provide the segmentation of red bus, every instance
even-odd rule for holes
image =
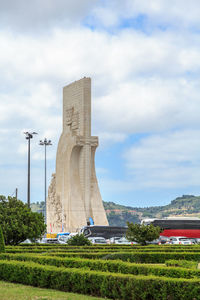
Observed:
[[[170,237],[171,236],[182,236],[190,238],[200,238],[200,219],[195,217],[191,218],[187,217],[168,217],[170,218],[156,219],[145,219],[140,222],[147,225],[152,224],[155,226],[159,226],[164,230],[159,234],[162,236]]]

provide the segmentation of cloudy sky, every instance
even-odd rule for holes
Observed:
[[[92,78],[92,134],[99,136],[100,143],[96,156],[96,169],[103,200],[127,205],[138,206],[165,205],[178,196],[185,194],[200,195],[200,0],[108,0],[37,0],[33,1],[17,0],[0,1],[0,194],[12,195],[17,186],[20,200],[26,201],[27,172],[27,143],[22,131],[33,130],[39,133],[31,142],[31,202],[42,201],[44,197],[44,150],[37,142],[45,137],[52,140],[53,146],[48,146],[48,185],[52,173],[55,169],[55,156],[62,125],[62,87],[85,76]]]

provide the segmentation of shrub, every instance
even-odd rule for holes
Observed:
[[[140,224],[135,224],[127,222],[128,228],[126,235],[127,239],[130,241],[136,242],[142,245],[146,245],[146,242],[150,242],[159,238],[159,236],[162,231],[160,227],[158,226],[153,226],[152,224],[148,225]]]
[[[179,267],[190,269],[197,269],[198,263],[198,261],[194,261],[182,260],[168,260],[166,261],[165,262],[166,266],[170,266]]]
[[[123,261],[135,262],[140,263],[165,263],[166,260],[174,259],[177,260],[185,260],[196,261],[200,261],[200,253],[196,253],[182,252],[183,253],[171,252],[166,253],[158,252],[151,252],[147,253],[140,251],[142,252],[132,252],[128,253],[124,252],[112,253],[108,254],[103,258],[105,259],[114,260],[119,259]],[[80,258],[81,257],[85,257],[87,255],[79,253]],[[89,254],[88,253],[87,258],[89,258]],[[95,255],[91,254],[91,257]],[[97,255],[100,256],[100,254]]]
[[[0,252],[5,252],[5,246],[3,233],[0,225]]]
[[[74,236],[68,240],[68,245],[74,245],[79,246],[88,245],[92,245],[90,241],[82,234],[78,234]]]
[[[27,261],[38,263],[42,265],[49,265],[59,267],[86,269],[94,270],[98,271],[116,273],[126,274],[141,275],[150,275],[170,277],[177,278],[200,278],[200,271],[196,269],[187,269],[182,267],[170,266],[170,267],[162,265],[154,265],[124,262],[116,260],[97,260],[76,258],[70,257],[62,258],[58,257],[34,255],[26,254],[9,254],[0,254],[0,260],[4,260]],[[193,262],[186,261],[188,264]]]
[[[182,279],[152,276],[131,275],[123,274],[109,273],[79,269],[67,268],[62,267],[44,266],[28,262],[4,261],[0,261],[0,280],[4,280],[16,282],[40,287],[49,288],[78,293],[99,296],[114,299],[153,300],[151,299],[158,300],[163,299],[178,300],[199,299],[200,289],[200,279]]]

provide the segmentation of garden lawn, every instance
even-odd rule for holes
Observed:
[[[0,300],[99,300],[104,298],[100,298],[78,294],[62,292],[54,290],[49,289],[45,289],[18,284],[5,282],[4,281],[0,281]]]

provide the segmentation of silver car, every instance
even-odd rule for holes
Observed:
[[[173,244],[189,245],[192,245],[192,241],[188,238],[187,237],[183,237],[179,236],[181,237],[170,237],[170,243]]]
[[[92,244],[107,244],[106,239],[103,237],[89,237],[88,240],[90,240]]]
[[[124,237],[119,238],[121,239],[116,240],[116,242],[114,243],[119,244],[133,244],[133,242],[131,242]]]

